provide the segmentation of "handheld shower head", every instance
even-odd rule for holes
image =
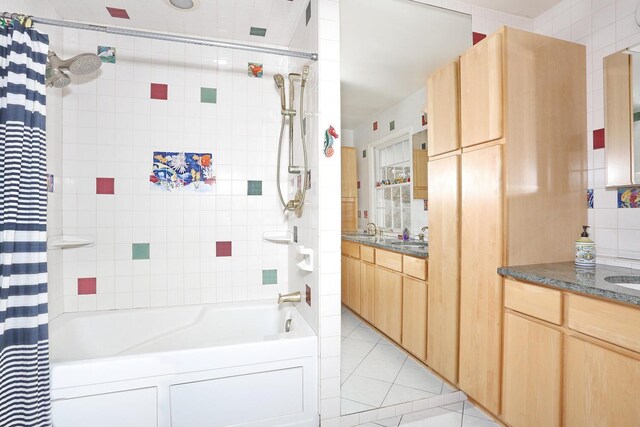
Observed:
[[[286,110],[286,103],[285,88],[285,84],[284,77],[280,74],[275,74],[274,76],[274,80],[276,84],[280,91],[281,102],[282,110]]]
[[[62,71],[58,69],[50,68],[52,67],[47,67],[46,80],[46,86],[52,86],[56,88],[63,88],[69,85],[71,82],[69,75]]]
[[[102,61],[97,55],[89,53],[83,53],[67,60],[63,60],[58,57],[55,52],[50,52],[48,57],[50,65],[52,69],[65,70],[65,69],[76,75],[86,75],[96,71],[101,67]]]

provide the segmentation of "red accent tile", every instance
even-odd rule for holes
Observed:
[[[77,285],[78,295],[89,295],[96,294],[97,282],[97,278],[78,278]]]
[[[369,218],[368,217],[368,211],[366,210],[364,210],[363,214],[365,219]]]
[[[168,86],[167,84],[163,84],[151,83],[150,91],[150,95],[151,99],[166,100],[168,99]]]
[[[106,8],[111,16],[115,18],[130,19],[129,15],[125,9],[110,7],[106,7]]]
[[[96,178],[96,194],[114,194],[114,178]]]
[[[361,182],[359,181],[357,181],[357,189],[360,189],[361,187]]]
[[[472,33],[473,41],[473,45],[477,44],[479,42],[485,38],[486,38],[486,34],[474,32]]]
[[[305,285],[305,291],[306,289],[305,296],[305,300],[308,305],[311,306],[311,288],[307,285]]]
[[[373,129],[375,132],[378,128],[378,123],[377,121],[373,123]]]
[[[423,114],[421,120],[422,126],[426,126],[427,124],[427,118],[426,114]]]
[[[602,129],[597,129],[593,131],[593,149],[598,149],[605,148],[605,137],[604,128],[600,128]]]
[[[228,241],[223,241],[219,242],[216,242],[216,256],[219,257],[227,257],[232,256],[232,242]]]

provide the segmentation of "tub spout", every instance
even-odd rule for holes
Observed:
[[[301,300],[301,293],[299,291],[295,292],[286,294],[279,294],[278,300],[278,304],[281,304],[287,302],[300,302]]]

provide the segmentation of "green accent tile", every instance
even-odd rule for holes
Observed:
[[[132,243],[132,260],[139,260],[150,259],[150,243]]]
[[[633,121],[635,122],[640,121],[640,112],[634,112],[633,115]]]
[[[204,103],[217,103],[217,89],[215,88],[211,88],[201,87],[201,102]]]
[[[250,35],[255,36],[265,37],[267,29],[266,28],[252,27],[250,29]]]
[[[390,131],[394,131],[395,129],[395,121],[391,121],[389,125],[390,129]]]
[[[262,195],[262,181],[247,181],[248,185],[247,194],[250,195]]]
[[[275,269],[273,270],[262,270],[262,279],[263,285],[268,285],[277,284],[277,270]]]

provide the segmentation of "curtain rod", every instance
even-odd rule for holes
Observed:
[[[217,47],[223,48],[252,51],[277,55],[309,59],[314,61],[318,61],[318,54],[292,50],[277,48],[266,47],[255,45],[203,38],[136,30],[120,27],[110,27],[101,25],[84,23],[74,21],[58,20],[19,14],[2,14],[3,18],[7,15],[11,17],[17,16],[25,19],[25,21],[47,25],[85,30],[101,32],[112,34],[153,39],[167,41]]]

